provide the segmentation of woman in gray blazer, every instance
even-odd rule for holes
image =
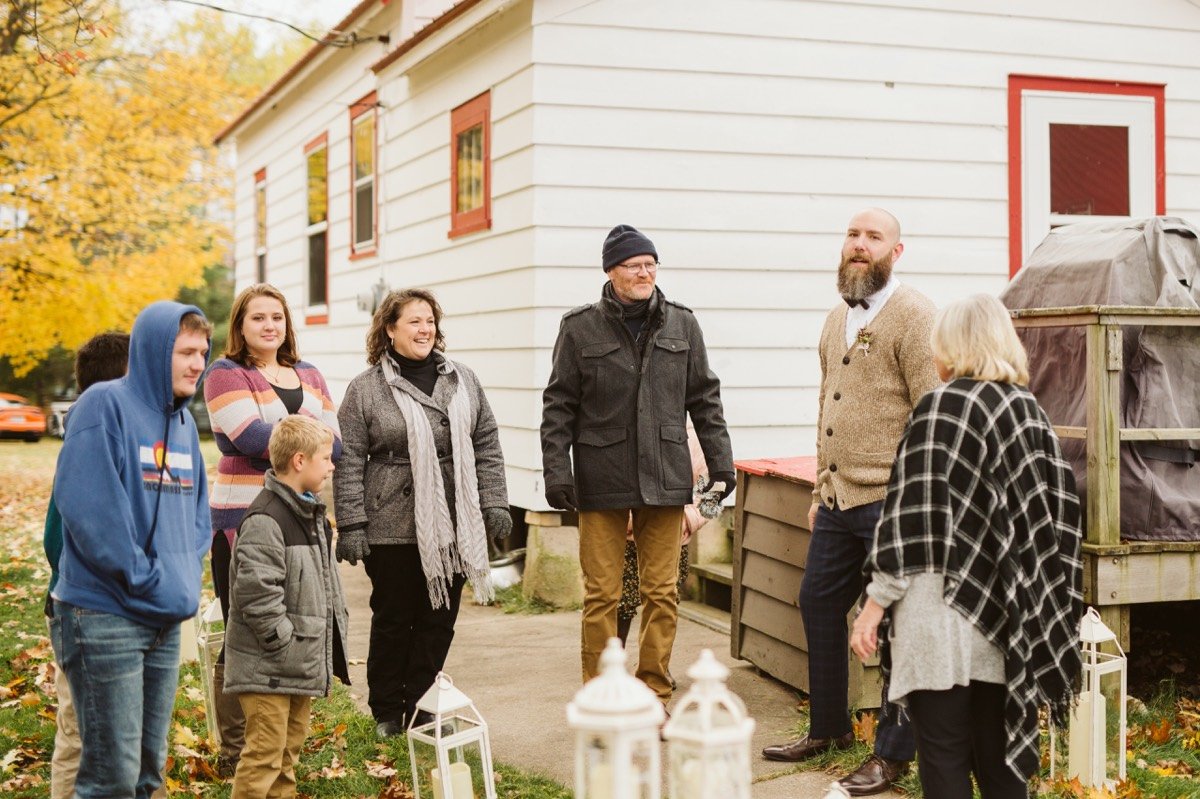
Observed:
[[[367,671],[369,703],[380,738],[402,734],[414,720],[415,706],[443,666],[453,637],[463,584],[470,579],[476,599],[491,600],[487,537],[505,538],[512,530],[497,423],[476,376],[468,367],[445,358],[441,308],[432,293],[419,288],[391,292],[376,311],[367,335],[367,369],[351,381],[338,414],[344,450],[333,479],[338,527],[337,558],[355,565],[361,558],[372,584],[372,615]]]

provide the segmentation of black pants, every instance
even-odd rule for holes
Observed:
[[[1020,779],[1005,763],[1006,739],[1004,724],[1004,706],[1007,690],[1003,685],[971,681],[970,686],[956,686],[946,691],[915,691],[908,695],[908,707],[915,732],[919,756],[918,767],[924,796],[934,799],[969,799],[973,795],[970,776],[973,771],[983,799],[1025,799],[1029,796],[1028,783]]]
[[[863,566],[873,542],[875,529],[882,507],[882,501],[846,510],[821,506],[818,510],[799,596],[800,608],[808,645],[810,692],[810,736],[814,738],[836,738],[852,731],[848,704],[849,654],[847,615],[864,590]],[[910,722],[900,719],[899,709],[891,705],[881,717],[876,733],[874,750],[877,755],[892,760],[912,760],[916,751]]]
[[[438,672],[443,668],[453,637],[465,576],[456,575],[450,591],[450,604],[434,610],[431,605],[417,545],[375,545],[363,562],[373,587],[370,599],[372,615],[367,665],[368,701],[372,714],[377,721],[400,721],[406,723],[414,712],[416,704],[433,683]]]
[[[213,536],[210,553],[214,591],[220,603],[223,624],[228,624],[230,602],[230,592],[229,571],[231,560],[231,548],[224,531],[216,530]],[[223,647],[219,657],[219,662],[224,663],[224,650]]]

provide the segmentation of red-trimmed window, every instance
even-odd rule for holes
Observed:
[[[264,168],[255,173],[254,194],[255,223],[254,242],[256,283],[266,283],[266,227],[267,223],[266,210],[266,169]]]
[[[453,237],[491,228],[490,145],[490,92],[486,92],[453,110],[451,114],[451,227],[448,236]]]
[[[350,106],[351,145],[351,259],[375,255],[377,251],[377,201],[376,197],[377,173],[377,92],[372,92]]]
[[[308,245],[307,262],[307,295],[306,322],[310,324],[323,324],[328,320],[328,134],[324,133],[305,146],[306,182],[306,236]]]
[[[1010,75],[1008,100],[1009,144],[1010,275],[1014,275],[1051,228],[1079,221],[1151,216],[1165,213],[1164,85],[1018,75]]]

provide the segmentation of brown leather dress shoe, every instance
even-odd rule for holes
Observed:
[[[891,788],[894,782],[906,773],[910,765],[909,761],[888,759],[872,754],[857,770],[837,781],[852,796],[867,796],[881,793]]]
[[[787,762],[800,762],[820,755],[832,749],[844,750],[852,746],[854,741],[852,732],[836,738],[814,738],[807,736],[797,741],[788,744],[768,746],[762,750],[763,757],[769,760]]]

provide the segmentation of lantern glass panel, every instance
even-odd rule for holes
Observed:
[[[418,786],[420,799],[484,799],[487,795],[480,727],[468,719],[454,717],[442,721],[441,749],[445,751],[449,767],[446,773],[439,767],[438,754],[437,724],[431,723],[412,728],[409,735],[414,780]],[[476,732],[460,742],[452,743],[451,738],[459,732]]]
[[[614,799],[621,795],[614,784],[612,751],[605,736],[596,734],[588,736],[583,748],[583,760],[585,772],[586,799]]]
[[[644,739],[634,742],[631,749],[631,758],[633,790],[627,794],[635,799],[653,799],[660,795],[658,782],[661,778],[659,770],[655,768],[659,745],[656,735],[653,740]]]
[[[738,799],[747,795],[745,790],[746,780],[737,778],[746,767],[740,762],[738,746],[727,746],[703,748],[676,741],[671,748],[670,759],[672,795],[692,799]]]
[[[1101,755],[1104,759],[1104,780],[1113,782],[1120,781],[1120,756],[1124,747],[1121,736],[1122,673],[1116,670],[1099,674],[1098,683],[1100,693],[1105,697],[1104,708],[1104,730],[1103,735],[1104,749]]]

